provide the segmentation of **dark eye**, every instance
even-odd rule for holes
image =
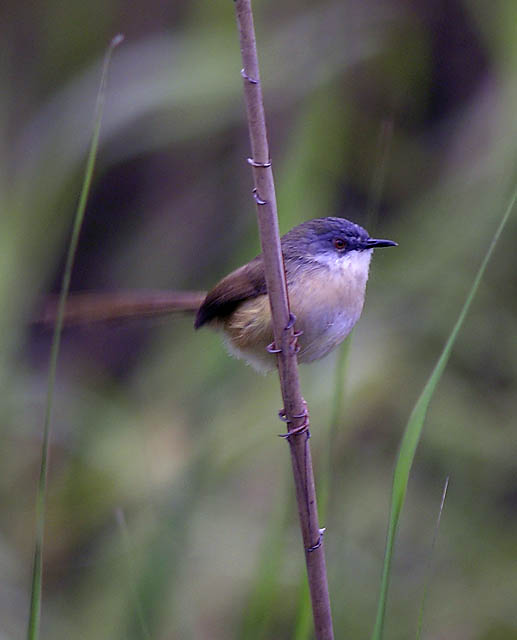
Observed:
[[[347,245],[346,241],[341,238],[334,238],[333,243],[334,247],[339,251],[343,251],[345,250]]]

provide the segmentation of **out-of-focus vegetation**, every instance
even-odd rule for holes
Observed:
[[[367,225],[372,233],[398,240],[400,247],[374,256],[365,312],[352,340],[346,407],[332,449],[332,491],[324,525],[337,638],[365,638],[372,630],[383,553],[393,462],[406,418],[451,328],[516,179],[517,137],[517,6],[510,0],[491,3],[458,0],[294,2],[255,2],[258,39],[282,230],[311,217],[337,213]],[[0,331],[1,428],[0,435],[0,637],[24,638],[28,608],[35,500],[50,336],[27,327],[43,294],[57,286],[87,151],[102,55],[115,32],[127,35],[113,61],[96,176],[72,281],[74,289],[203,288],[258,252],[241,84],[232,2],[41,3],[36,5],[9,1],[3,4],[0,111]],[[42,638],[290,638],[304,568],[285,447],[275,436],[282,427],[274,415],[280,403],[276,376],[262,377],[226,355],[218,337],[207,331],[193,332],[191,318],[179,317],[164,321],[92,327],[65,332],[55,400],[45,557]],[[386,637],[410,637],[415,630],[443,482],[451,477],[424,618],[424,637],[487,640],[517,639],[515,544],[517,533],[516,391],[517,361],[515,250],[517,222],[514,215],[491,264],[429,412],[410,485],[394,561]],[[336,358],[302,369],[303,387],[311,412],[316,472],[326,463]],[[369,215],[383,134],[393,127],[378,214]]]

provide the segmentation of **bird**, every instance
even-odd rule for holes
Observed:
[[[395,241],[372,238],[363,227],[345,218],[331,216],[308,220],[296,226],[281,238],[281,248],[285,271],[290,310],[295,320],[298,344],[298,361],[303,364],[323,358],[346,338],[359,319],[363,308],[371,258],[375,248],[398,246]],[[229,353],[244,360],[259,372],[265,373],[276,368],[276,359],[268,348],[274,341],[269,302],[262,254],[228,274],[208,292],[165,292],[109,294],[83,293],[71,295],[65,311],[64,322],[68,324],[186,311],[195,312],[194,328],[199,329],[206,326],[222,332]],[[55,318],[57,305],[55,301],[46,307],[40,319],[48,326]]]

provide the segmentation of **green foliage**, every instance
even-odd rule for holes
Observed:
[[[384,621],[389,582],[395,539],[406,495],[409,479],[409,475],[421,436],[428,408],[438,383],[442,376],[450,356],[452,349],[479,287],[489,261],[495,249],[497,243],[506,225],[517,198],[517,187],[494,235],[474,280],[458,318],[435,366],[410,415],[400,447],[394,473],[391,506],[378,609],[372,640],[381,640],[384,629]]]

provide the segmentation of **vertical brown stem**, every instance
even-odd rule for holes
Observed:
[[[242,73],[252,153],[249,163],[252,167],[255,188],[254,192],[265,270],[265,274],[271,309],[275,342],[280,351],[277,355],[281,389],[289,431],[295,431],[304,425],[306,407],[301,393],[296,353],[292,346],[294,339],[294,329],[290,325],[288,294],[281,250],[274,183],[270,159],[251,5],[251,0],[236,0],[235,4],[243,65]],[[333,640],[333,632],[325,562],[324,547],[318,521],[315,490],[308,431],[288,437],[290,447],[300,523],[304,547],[315,629],[316,640]]]

